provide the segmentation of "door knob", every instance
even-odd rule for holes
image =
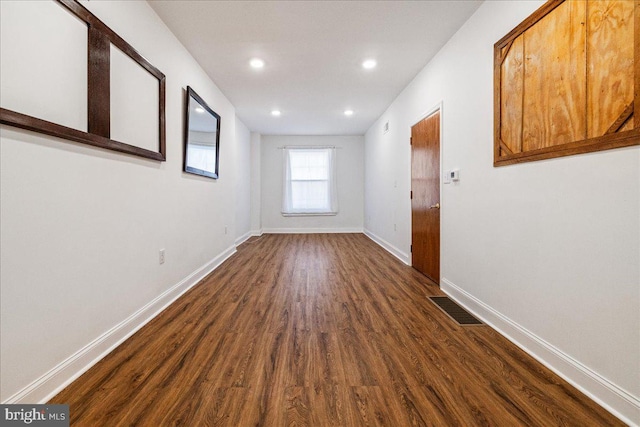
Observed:
[[[440,205],[439,202],[435,204],[430,206],[430,209],[437,208],[435,209],[440,209]]]

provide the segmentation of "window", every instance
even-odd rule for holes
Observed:
[[[335,174],[335,148],[284,148],[284,167],[283,202],[282,211],[283,215],[337,215],[337,194]]]
[[[216,171],[216,149],[215,145],[202,145],[190,143],[187,152],[187,163],[188,167],[201,171]],[[189,132],[192,134],[195,132]]]

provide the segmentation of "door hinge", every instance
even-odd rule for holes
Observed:
[[[410,137],[410,145],[412,145],[412,137]]]
[[[410,245],[410,253],[412,253],[412,245]]]
[[[414,198],[413,197],[413,193],[414,192],[410,191],[410,199]]]

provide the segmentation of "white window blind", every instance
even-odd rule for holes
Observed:
[[[282,215],[336,215],[338,210],[335,163],[335,148],[290,148],[284,147],[284,170]]]

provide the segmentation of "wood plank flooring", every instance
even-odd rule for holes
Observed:
[[[50,401],[70,404],[72,426],[474,426],[608,426],[622,423],[487,326],[459,327],[426,298],[441,293],[437,286],[413,269],[404,265],[361,234],[267,235],[247,241],[232,258]]]

